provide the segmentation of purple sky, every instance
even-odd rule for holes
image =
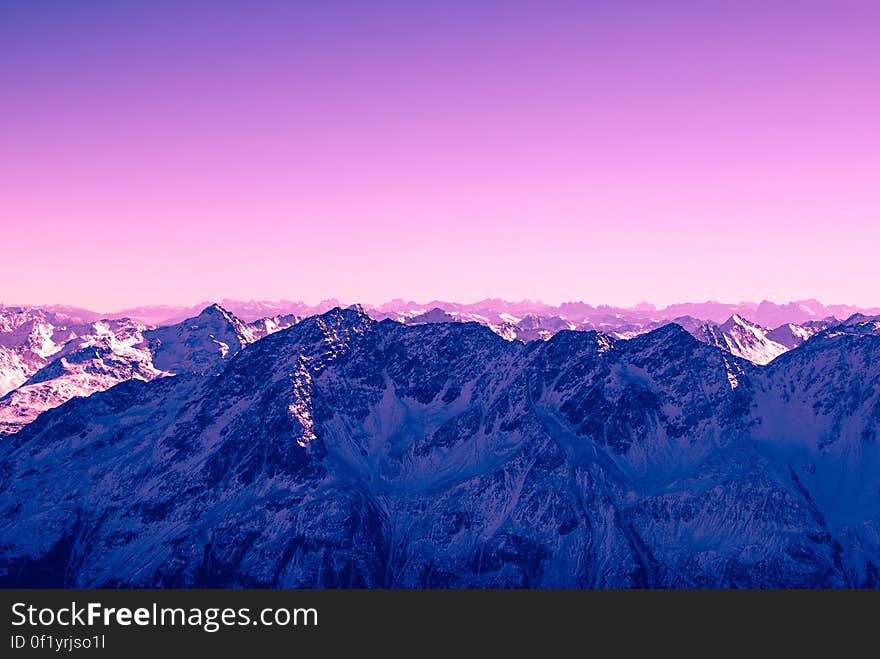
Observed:
[[[189,303],[224,297],[378,302],[390,298],[477,300],[486,296],[622,304],[653,301],[819,298],[824,301],[877,305],[880,226],[880,2],[777,2],[332,2],[46,2],[35,0],[0,4],[0,236],[0,301],[67,304],[107,310],[144,303]]]

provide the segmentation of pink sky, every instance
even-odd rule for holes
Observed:
[[[306,10],[291,2],[263,6],[161,3],[139,9],[93,4],[35,2],[31,8],[0,9],[0,75],[5,84],[0,119],[5,134],[0,152],[0,302],[63,303],[105,310],[150,303],[188,304],[222,297],[380,302],[388,298],[474,300],[486,297],[613,303],[808,298],[870,306],[880,304],[877,270],[880,229],[880,5],[873,2],[807,2],[667,3],[543,3],[419,4],[381,2],[367,13],[362,4],[340,2]]]

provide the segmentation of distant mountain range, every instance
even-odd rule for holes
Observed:
[[[557,317],[576,325],[589,324],[600,330],[604,324],[617,325],[624,321],[635,323],[668,321],[687,316],[721,324],[736,314],[761,326],[774,328],[787,323],[801,324],[830,317],[842,320],[858,312],[869,316],[880,314],[880,307],[868,308],[840,304],[826,305],[811,299],[778,304],[771,301],[730,303],[711,301],[696,303],[681,303],[659,308],[649,303],[642,303],[633,307],[595,306],[582,302],[568,302],[555,306],[536,301],[511,302],[500,299],[488,299],[473,303],[461,303],[435,300],[425,303],[395,299],[380,305],[360,305],[373,317],[380,320],[386,318],[399,319],[422,315],[440,309],[455,317],[500,325],[506,323],[516,324],[528,317],[550,318]],[[82,323],[103,319],[126,318],[152,326],[173,324],[197,315],[213,302],[206,301],[193,306],[140,306],[113,312],[97,312],[80,308],[56,305],[40,306],[43,310],[77,320]],[[336,299],[328,299],[314,305],[293,301],[246,301],[223,299],[215,303],[247,322],[280,315],[293,315],[304,317],[323,313],[333,308],[348,306]]]
[[[0,586],[468,587],[880,587],[880,315],[809,303],[752,305],[751,312],[718,304],[615,310],[576,303],[556,307],[492,300],[475,305],[391,303],[378,308],[314,309],[248,302],[242,318],[225,304],[212,304],[176,322],[145,323],[146,316],[105,318],[70,308],[0,308]]]

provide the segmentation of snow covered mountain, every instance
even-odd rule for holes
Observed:
[[[22,384],[29,377],[47,363],[53,355],[60,351],[66,342],[79,335],[88,332],[88,321],[81,317],[38,308],[0,306],[0,397]]]
[[[767,330],[735,314],[722,324],[704,323],[689,327],[689,331],[699,340],[722,349],[757,364],[765,365],[788,350],[786,346],[769,338]]]
[[[265,337],[218,361],[194,359],[191,373],[147,382],[135,379],[50,410],[0,444],[0,584],[40,586],[441,587],[805,587],[880,586],[880,458],[878,452],[880,339],[877,320],[863,318],[826,330],[763,367],[696,339],[676,323],[624,340],[593,331],[559,331],[546,341],[508,341],[477,323],[406,324],[371,319],[362,309],[335,309]],[[230,347],[240,332],[218,335],[212,323],[222,314],[213,309],[196,325]]]
[[[175,373],[209,373],[217,369],[224,359],[237,353],[253,339],[253,332],[245,323],[218,305],[212,304],[206,308],[196,317],[184,320],[175,325],[160,327],[146,332],[145,336],[154,366],[160,370]]]
[[[248,324],[249,332],[248,330],[249,338],[251,342],[287,328],[299,322],[302,318],[294,314],[279,314],[274,316],[261,318]]]
[[[508,340],[517,340],[525,342],[533,340],[547,340],[554,334],[563,329],[575,329],[576,325],[557,316],[544,317],[528,314],[521,319],[505,313],[498,314],[494,319],[473,313],[455,311],[449,312],[437,307],[425,312],[411,316],[400,315],[394,318],[408,325],[416,325],[430,323],[457,322],[475,322],[487,327],[500,336]],[[372,318],[374,313],[369,312]]]
[[[880,309],[865,309],[844,305],[824,305],[815,300],[803,300],[784,304],[743,302],[736,304],[715,302],[674,304],[661,309],[645,302],[632,307],[594,306],[581,302],[568,302],[555,306],[536,301],[511,302],[499,299],[488,299],[473,303],[434,301],[425,304],[397,299],[374,307],[363,307],[376,320],[392,319],[410,325],[437,322],[475,322],[484,325],[508,340],[546,340],[562,329],[596,330],[618,338],[630,338],[672,322],[683,324],[699,339],[763,364],[821,331],[856,313],[867,315],[880,314]],[[251,341],[288,326],[304,317],[323,313],[341,304],[333,298],[313,305],[287,300],[275,302],[224,299],[219,306],[251,327]],[[153,306],[139,307],[104,315],[69,307],[54,307],[45,310],[57,314],[76,315],[88,323],[99,318],[112,319],[129,318],[150,326],[176,325],[189,318],[198,316],[209,302],[192,307]],[[35,369],[21,368],[16,357],[0,349],[0,377],[9,378],[6,391],[23,382]]]
[[[49,361],[19,386],[0,398],[0,436],[14,432],[35,419],[40,413],[57,406],[76,396],[87,396],[95,392],[105,390],[123,381],[133,378],[148,380],[162,374],[154,366],[143,336],[144,327],[125,318],[125,320],[97,321],[79,329],[80,334],[59,345]]]
[[[101,320],[69,327],[52,325],[42,310],[28,310],[31,319],[25,319],[23,314],[6,316],[7,327],[13,328],[6,333],[7,355],[18,358],[23,366],[10,368],[5,377],[12,389],[0,398],[0,437],[15,432],[44,412],[78,396],[87,396],[133,378],[147,381],[159,376],[189,373],[213,373],[228,358],[240,351],[245,345],[298,322],[296,316],[278,316],[245,323],[215,303],[207,307],[198,315],[174,325],[151,329],[129,319]],[[58,317],[47,317],[58,323]]]

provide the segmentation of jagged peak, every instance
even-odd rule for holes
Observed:
[[[764,330],[761,326],[749,320],[737,313],[734,313],[723,323],[719,327],[724,332],[730,331],[736,327],[751,329]]]
[[[308,317],[293,327],[301,327],[303,331],[307,331],[311,327],[317,327],[323,332],[340,329],[364,331],[370,329],[377,321],[370,317],[360,305],[354,305],[347,308],[337,306],[322,313]]]
[[[320,314],[316,314],[316,318],[331,319],[339,318],[344,319],[356,319],[361,320],[366,319],[372,321],[372,319],[361,304],[354,304],[347,307],[336,306]]]
[[[482,323],[474,321],[463,321],[449,320],[447,321],[406,324],[394,323],[395,327],[409,333],[414,333],[418,336],[423,336],[426,341],[438,337],[446,336],[456,340],[473,341],[480,343],[487,342],[491,344],[505,344],[509,345],[513,343],[488,326]]]
[[[516,326],[522,329],[538,329],[541,325],[541,321],[540,317],[536,314],[528,313],[520,319]]]
[[[625,341],[604,333],[596,329],[582,330],[571,330],[566,329],[558,331],[543,344],[552,348],[565,346],[569,346],[573,344],[596,346],[601,353],[610,349],[619,341]]]
[[[194,318],[183,322],[189,322],[193,320],[200,320],[207,321],[216,320],[227,324],[234,328],[236,332],[241,333],[247,325],[233,313],[217,303],[212,303],[206,307]]]
[[[233,315],[218,303],[214,302],[205,307],[199,314],[199,316],[221,315],[228,318]]]

